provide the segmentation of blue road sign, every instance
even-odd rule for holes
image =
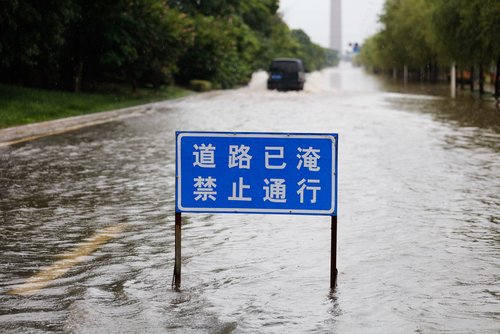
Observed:
[[[176,132],[176,212],[260,213],[328,215],[337,216],[337,134],[265,133],[186,132]]]

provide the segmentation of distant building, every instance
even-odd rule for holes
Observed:
[[[340,55],[342,52],[342,41],[341,34],[342,36],[341,17],[341,0],[331,0],[330,17],[330,48],[338,51]]]

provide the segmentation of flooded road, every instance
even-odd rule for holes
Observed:
[[[365,74],[360,70],[345,66],[310,75],[304,91],[283,93],[265,91],[265,73],[256,73],[249,87],[231,91],[219,91],[156,104],[154,113],[0,149],[0,332],[5,333],[284,333],[500,333],[500,113],[491,101],[478,101],[467,96],[449,99],[446,88],[418,85],[402,87]],[[334,293],[329,293],[330,223],[329,217],[202,214],[183,215],[182,291],[171,290],[174,254],[175,130],[301,132],[339,133],[338,286]]]

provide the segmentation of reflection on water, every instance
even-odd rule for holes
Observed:
[[[329,79],[329,88],[344,92],[379,92],[382,86],[382,82],[373,76],[364,75],[360,76],[360,69],[354,70],[350,64],[350,63],[341,62],[338,67],[333,70],[330,69],[325,71]]]
[[[154,114],[99,126],[0,150],[0,331],[7,333],[29,332],[246,333],[318,332],[359,333],[410,332],[499,333],[500,228],[500,136],[498,111],[491,102],[464,98],[453,99],[412,86],[400,87],[347,66],[309,75],[304,92],[271,92],[265,90],[266,73],[256,73],[250,87],[232,91],[214,92],[156,105]],[[326,217],[196,214],[183,216],[183,285],[180,292],[172,291],[174,204],[175,130],[305,132],[339,132],[339,275],[337,291],[329,293],[330,227]],[[8,293],[91,239],[98,231],[115,226],[127,226],[104,244],[80,258],[74,266],[37,293],[27,296]]]

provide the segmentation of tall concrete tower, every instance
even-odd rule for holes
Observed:
[[[341,0],[331,0],[330,17],[330,48],[339,51],[340,54],[342,50],[342,40],[341,35],[342,31],[341,24]]]

